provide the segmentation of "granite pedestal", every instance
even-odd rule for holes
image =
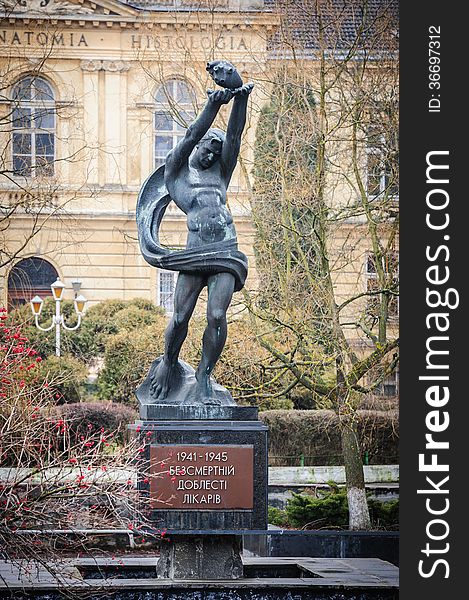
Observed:
[[[209,564],[212,580],[242,577],[241,536],[251,530],[267,530],[267,427],[258,420],[258,409],[254,407],[220,406],[185,406],[141,404],[141,418],[132,427],[142,442],[142,453],[138,481],[147,517],[156,529],[165,530],[170,541],[164,544],[158,569],[160,574],[167,573],[172,578],[185,579],[194,577],[194,560],[201,566],[198,577],[202,577]]]

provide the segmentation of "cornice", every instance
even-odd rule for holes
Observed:
[[[156,27],[172,30],[184,29],[190,31],[228,30],[236,28],[242,30],[271,30],[277,27],[279,23],[279,17],[272,13],[262,12],[252,12],[246,13],[231,11],[215,13],[196,12],[190,13],[176,10],[151,12],[132,9],[132,14],[98,14],[94,13],[60,14],[33,12],[16,13],[12,12],[0,20],[1,26],[23,24],[29,26],[33,24],[41,25],[46,23],[52,25],[85,28],[97,27],[102,28],[125,28],[150,30]]]

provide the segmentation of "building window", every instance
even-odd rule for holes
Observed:
[[[370,126],[367,131],[366,145],[367,167],[367,192],[370,197],[385,196],[394,198],[398,198],[398,149],[397,134],[390,133],[386,135],[377,127]]]
[[[59,276],[52,264],[41,258],[31,257],[18,261],[11,270],[8,277],[8,303],[10,307],[26,304],[36,295],[43,296],[51,296],[52,294],[50,286]]]
[[[397,365],[390,374],[385,375],[384,369],[390,367],[386,365],[374,368],[367,376],[368,384],[372,386],[375,382],[379,382],[373,389],[373,394],[379,396],[394,397],[399,395],[399,369]]]
[[[174,295],[177,278],[177,273],[172,271],[162,271],[158,271],[157,284],[157,304],[166,310],[167,313],[172,313],[174,309]]]
[[[193,120],[195,116],[195,94],[188,84],[181,80],[170,80],[160,87],[155,94],[156,108],[154,119],[154,149],[155,167],[161,166],[165,162],[165,158],[168,153],[178,142],[183,137],[188,126]]]
[[[380,290],[387,290],[390,292],[387,310],[389,320],[397,320],[399,313],[399,298],[397,294],[398,290],[399,266],[399,257],[397,252],[390,252],[382,257],[383,264],[382,266],[385,278],[384,286],[379,283],[376,256],[372,253],[367,255],[365,266],[366,280],[366,292],[377,292]],[[367,314],[376,318],[379,316],[381,297],[381,293],[377,293],[368,297],[366,309]]]
[[[376,390],[377,395],[390,397],[391,396],[399,396],[399,372],[396,368],[391,374],[385,377]]]
[[[50,176],[54,174],[56,113],[55,112],[55,99],[51,86],[42,78],[29,76],[20,80],[14,87],[12,91],[12,148],[13,174],[27,177]]]

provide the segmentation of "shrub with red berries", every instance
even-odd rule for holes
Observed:
[[[107,427],[90,419],[85,423],[85,413],[58,411],[54,378],[46,377],[40,367],[42,362],[20,327],[8,324],[6,309],[0,309],[0,467],[5,467],[0,472],[0,546],[8,557],[28,557],[39,551],[39,546],[46,543],[47,537],[41,534],[31,537],[14,534],[19,530],[57,530],[89,527],[96,528],[127,527],[131,518],[135,530],[135,519],[139,513],[135,480],[135,462],[141,454],[142,440],[136,439],[123,440],[119,427]]]

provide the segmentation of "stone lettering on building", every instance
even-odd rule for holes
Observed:
[[[0,44],[5,46],[16,47],[38,46],[42,47],[89,47],[85,34],[71,31],[65,32],[54,32],[19,30],[0,29]]]
[[[245,37],[238,35],[222,35],[214,39],[207,35],[172,35],[168,32],[159,34],[144,34],[132,33],[127,39],[127,50],[140,51],[148,50],[153,51],[208,51],[214,47],[218,51],[234,52],[239,51],[247,51],[249,47]],[[99,47],[108,43],[107,36],[98,39],[89,32],[65,31],[50,31],[14,29],[0,29],[0,45],[12,47],[46,47],[50,48],[57,47],[78,48]]]
[[[164,509],[200,510],[209,509],[213,510],[242,509],[248,510],[253,508],[253,445],[167,445],[153,445],[150,450],[150,496],[152,508]]]
[[[211,50],[214,46],[216,50],[236,51],[248,50],[248,46],[244,38],[232,35],[226,36],[220,36],[214,40],[211,36],[189,35],[173,35],[169,34],[163,35],[139,34],[132,34],[130,40],[131,48],[135,50],[163,50],[202,51]]]

